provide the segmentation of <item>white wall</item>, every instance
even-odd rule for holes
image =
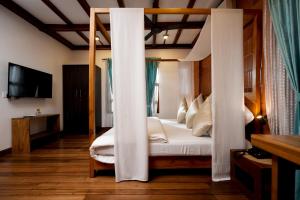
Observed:
[[[42,113],[57,113],[61,114],[61,123],[62,121],[62,64],[66,62],[70,57],[71,51],[64,46],[47,35],[41,32],[30,24],[1,6],[0,7],[0,88],[0,92],[7,91],[8,62],[11,62],[37,69],[49,73],[53,75],[53,99],[33,99],[25,98],[10,100],[9,99],[0,97],[0,108],[1,112],[0,117],[0,150],[1,150],[11,147],[11,118],[35,114],[36,108],[40,108]]]
[[[179,97],[179,89],[178,66],[178,62],[161,62],[159,66],[160,74],[160,89],[159,93],[160,97],[160,112],[159,117],[164,118],[176,118],[178,105],[180,100]],[[111,115],[105,113],[106,109],[106,97],[105,93],[106,83],[106,62],[101,59],[112,57],[111,56],[111,52],[106,50],[96,51],[96,64],[101,68],[102,72],[102,126],[109,126],[111,119]],[[146,57],[158,57],[172,59],[176,59],[185,57],[188,54],[189,50],[146,50]],[[69,62],[69,64],[88,64],[88,51],[74,51],[72,54],[72,58]]]

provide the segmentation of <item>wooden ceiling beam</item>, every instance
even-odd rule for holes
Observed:
[[[111,43],[110,40],[110,36],[107,31],[103,24],[97,15],[95,15],[95,19],[96,25],[99,29],[101,33],[104,37],[106,41],[110,44]],[[77,0],[82,7],[85,11],[88,16],[90,17],[91,9],[89,5],[86,1],[87,0]],[[89,24],[88,26],[88,32],[89,30]],[[93,14],[95,14],[94,12]]]
[[[177,32],[173,42],[173,44],[177,44],[178,41],[181,35],[182,31],[182,29],[179,29]],[[189,0],[187,7],[188,8],[193,8],[196,1],[197,0]],[[190,14],[185,14],[182,19],[181,22],[183,23],[187,22],[189,15]]]
[[[151,44],[148,44],[144,46],[146,47],[144,48],[149,49],[191,49],[192,47],[192,45],[190,44],[156,44],[155,46]],[[89,46],[87,45],[76,45],[74,48],[74,50],[88,50],[89,48]],[[96,49],[99,50],[110,50],[111,48],[111,46],[109,45],[97,45]]]
[[[195,37],[193,40],[191,46],[192,44],[193,48],[198,39],[200,35],[200,31]]]
[[[43,3],[49,8],[58,16],[67,24],[69,25],[73,25],[73,23],[68,18],[49,0],[42,0]],[[76,31],[76,32],[85,42],[89,43],[89,41],[88,37],[81,32],[80,31]]]
[[[96,14],[95,19],[96,25],[99,29],[101,33],[104,37],[106,41],[110,44],[111,43],[110,36],[106,29],[101,21]]]
[[[153,14],[152,16],[152,20],[153,24],[157,25],[158,17],[158,15],[157,14]],[[153,0],[153,4],[152,7],[155,8],[159,8],[159,0]],[[154,34],[153,36],[153,40],[152,45],[156,45],[156,36],[158,35]]]
[[[123,0],[117,0],[118,6],[121,8],[125,8],[125,4]]]
[[[86,0],[77,0],[78,2],[81,6],[88,16],[90,16],[90,6],[87,2]]]
[[[9,10],[23,19],[34,26],[41,31],[47,34],[53,38],[66,46],[71,49],[75,48],[74,47],[74,45],[63,37],[51,29],[48,29],[46,25],[41,21],[35,17],[23,8],[16,3],[11,0],[0,0],[0,4],[2,5]]]
[[[64,24],[46,24],[47,28],[51,29],[55,31],[89,31],[89,24],[74,24],[70,25]],[[173,25],[179,25],[185,27],[182,29],[201,29],[204,25],[205,21],[195,21],[193,22],[184,22],[186,23],[178,22],[157,22],[157,26],[159,27],[163,27]],[[110,29],[110,24],[106,23],[102,24],[104,25],[105,29],[109,31]],[[150,30],[151,28],[151,27],[145,24],[145,30]]]

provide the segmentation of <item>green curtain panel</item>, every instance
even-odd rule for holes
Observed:
[[[112,88],[112,60],[113,59],[109,58],[107,60],[107,68],[108,72],[109,80],[111,91],[113,91]]]
[[[146,88],[147,112],[147,116],[152,116],[152,109],[151,105],[154,93],[155,87],[156,78],[158,65],[158,62],[150,59],[156,59],[154,58],[147,58],[146,61]]]
[[[152,110],[151,105],[154,94],[156,78],[157,73],[158,63],[157,61],[153,61],[158,58],[146,58],[147,62],[146,60],[146,92],[147,112],[147,116],[152,116]],[[113,59],[109,58],[107,60],[107,67],[109,79],[111,90],[112,92],[112,60]]]
[[[287,72],[293,88],[295,92],[296,104],[295,123],[294,134],[300,135],[300,0],[269,0],[268,2],[277,40],[285,63]],[[296,173],[296,188],[295,199],[300,200],[300,173],[299,169]]]

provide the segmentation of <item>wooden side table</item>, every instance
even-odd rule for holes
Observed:
[[[238,182],[248,191],[248,195],[251,199],[260,200],[267,200],[271,198],[271,165],[258,162],[254,161],[255,160],[249,159],[248,155],[244,156],[243,150],[232,149],[230,153],[231,171],[230,170],[231,176],[231,180]]]
[[[300,169],[300,136],[292,135],[267,135],[263,134],[259,135],[254,133],[251,137],[251,141],[253,145],[272,154],[272,200],[291,199],[291,200],[295,199],[295,174],[296,170]]]

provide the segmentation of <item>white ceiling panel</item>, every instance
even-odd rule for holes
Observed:
[[[25,0],[27,1],[21,0],[14,0],[15,4],[16,3],[26,10],[34,16],[40,20],[44,23],[49,24],[65,24],[58,16],[41,1],[39,0]]]
[[[59,34],[69,41],[75,45],[87,45],[87,43],[75,32],[58,32]]]
[[[80,24],[89,23],[89,17],[78,2],[74,0],[51,0],[51,1],[70,21],[75,24]]]
[[[124,0],[125,7],[132,8],[152,8],[152,0]]]
[[[98,7],[106,8],[110,8],[119,7],[117,1],[118,0],[87,0],[87,1],[90,6],[90,7],[95,8],[100,8]]]
[[[181,36],[180,35],[178,42],[176,43],[181,44],[191,44],[196,36],[200,31],[199,29],[186,29],[182,31]]]
[[[102,23],[110,23],[110,18],[109,14],[100,14],[96,15],[98,16]]]

